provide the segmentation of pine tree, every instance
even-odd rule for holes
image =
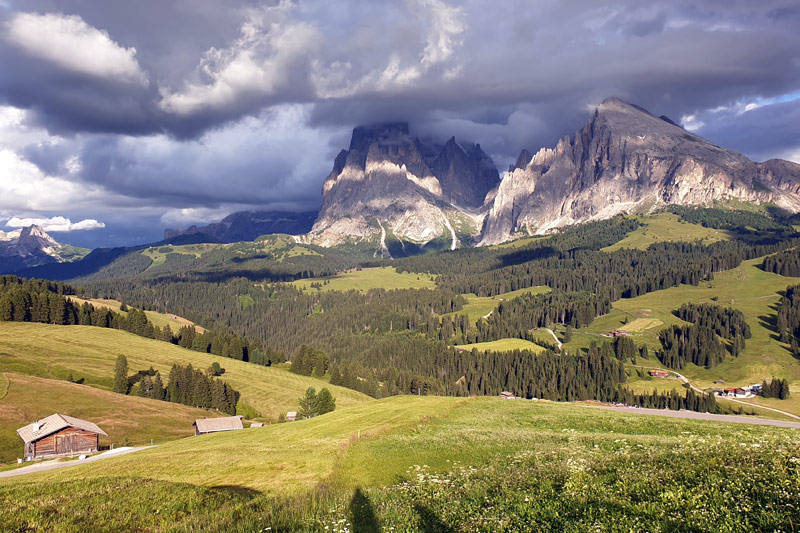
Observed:
[[[116,361],[115,367],[114,386],[113,391],[122,394],[128,394],[129,390],[128,373],[128,365],[127,358],[123,355],[119,355]]]
[[[330,412],[334,411],[335,407],[335,398],[327,388],[323,388],[319,393],[316,400],[317,414],[320,415]]]
[[[313,387],[309,387],[306,392],[303,398],[299,399],[300,411],[299,415],[305,418],[312,418],[318,414],[317,395],[315,390]]]
[[[160,373],[156,372],[151,392],[150,398],[158,400],[165,400],[165,391],[162,379]]]

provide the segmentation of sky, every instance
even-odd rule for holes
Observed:
[[[160,240],[164,229],[213,222],[236,210],[315,210],[320,204],[322,183],[355,125],[401,120],[409,122],[412,133],[424,139],[479,142],[502,170],[524,149],[533,152],[579,130],[602,99],[613,95],[666,116],[720,145],[761,161],[776,157],[800,161],[800,4],[795,0],[612,1],[590,0],[524,0],[492,1],[412,0],[262,1],[240,0],[0,0],[0,231],[37,222],[61,242],[90,247],[128,245]]]

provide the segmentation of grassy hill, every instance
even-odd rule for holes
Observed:
[[[670,213],[659,213],[659,214],[636,217],[643,225],[615,244],[605,248],[604,251],[613,251],[623,248],[631,248],[644,249],[657,242],[675,242],[679,241],[690,242],[698,241],[703,244],[709,244],[722,240],[728,240],[734,237],[730,231],[703,227],[702,225],[694,224],[681,220],[678,215]]]
[[[559,531],[606,530],[675,530],[690,524],[699,530],[726,529],[744,525],[753,530],[787,529],[800,499],[800,483],[794,464],[800,454],[796,430],[646,416],[596,410],[584,406],[484,398],[474,399],[397,397],[348,407],[311,420],[186,439],[124,457],[0,482],[0,495],[7,511],[0,515],[0,529],[53,528],[74,532],[93,525],[108,530],[186,531],[191,530],[227,531],[282,530],[327,531],[400,531],[521,530],[533,527]]]
[[[266,367],[184,349],[168,343],[143,338],[123,331],[85,326],[56,326],[32,323],[0,322],[0,371],[17,373],[65,380],[70,373],[76,379],[84,378],[86,384],[102,389],[111,390],[115,360],[120,353],[127,357],[130,373],[153,367],[166,377],[173,363],[204,369],[217,360],[226,371],[223,379],[241,393],[240,410],[245,416],[276,420],[280,413],[297,409],[297,401],[311,385],[318,389],[328,386],[336,398],[337,407],[370,400],[367,396],[349,389],[329,385],[325,380],[292,374],[284,368]]]
[[[101,446],[129,444],[149,444],[151,439],[158,443],[194,434],[192,424],[196,418],[220,416],[214,412],[132,396],[126,396],[88,386],[55,379],[50,379],[12,372],[0,373],[0,463],[11,462],[22,455],[23,445],[16,433],[16,429],[57,412],[90,420],[98,424],[109,436],[100,438]]]

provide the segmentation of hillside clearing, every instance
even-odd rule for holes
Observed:
[[[482,318],[485,318],[504,301],[508,301],[526,294],[546,294],[552,290],[546,286],[535,286],[527,288],[516,290],[490,297],[479,297],[474,294],[463,294],[467,302],[460,311],[451,312],[441,316],[454,316],[462,314],[467,314],[471,322],[475,323]]]
[[[502,352],[518,350],[527,350],[537,353],[542,352],[546,349],[535,343],[523,339],[513,338],[506,338],[493,341],[471,344],[457,345],[453,347],[457,349],[469,351],[473,349],[480,351],[493,351]]]
[[[635,217],[644,225],[628,234],[625,238],[614,244],[603,249],[603,251],[611,252],[624,248],[646,249],[652,244],[659,242],[674,242],[679,241],[690,242],[697,241],[703,244],[709,244],[722,240],[729,240],[734,237],[730,232],[706,227],[682,221],[679,216],[672,213],[657,213],[659,214]]]
[[[381,267],[379,268],[367,268],[359,270],[353,270],[328,277],[312,278],[303,279],[292,282],[294,286],[302,290],[343,291],[354,290],[363,291],[380,288],[388,290],[397,289],[435,289],[435,281],[433,276],[427,274],[405,273],[398,273],[394,267]],[[312,283],[323,285],[318,289],[310,287]]]

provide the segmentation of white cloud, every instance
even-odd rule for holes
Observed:
[[[147,77],[140,67],[136,57],[136,48],[124,48],[112,40],[107,32],[88,25],[80,16],[58,14],[18,13],[5,24],[6,40],[12,44],[21,48],[31,55],[48,61],[68,70],[93,76],[142,85],[148,85]]]
[[[240,28],[240,36],[225,49],[212,48],[206,51],[198,67],[198,72],[207,82],[187,83],[182,91],[161,90],[162,98],[160,105],[165,111],[179,115],[186,115],[202,109],[219,109],[234,105],[243,97],[270,96],[282,89],[289,89],[292,82],[291,72],[296,64],[307,60],[323,41],[318,28],[308,23],[287,20],[289,3],[282,3],[277,6],[258,11],[252,11],[248,19]]]
[[[105,224],[94,219],[85,219],[75,223],[71,222],[71,220],[62,216],[57,216],[48,218],[25,218],[13,217],[6,223],[6,227],[20,228],[35,225],[42,227],[45,231],[64,232],[104,228]]]
[[[440,0],[418,0],[420,7],[426,9],[430,20],[431,27],[426,39],[426,46],[423,52],[420,63],[424,66],[435,65],[446,61],[454,55],[456,48],[462,47],[463,42],[459,37],[466,29],[466,25],[463,20],[463,14],[462,9],[450,6]]]

